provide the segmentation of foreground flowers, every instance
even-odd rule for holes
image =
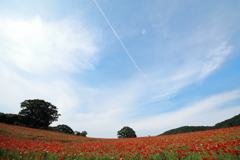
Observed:
[[[102,139],[81,137],[68,134],[34,129],[4,124],[0,122],[0,155],[1,159],[117,159],[121,160],[130,159],[157,159],[155,160],[164,159],[197,159],[201,160],[216,159],[240,159],[240,126],[236,127],[205,131],[163,136],[148,137],[121,139]]]

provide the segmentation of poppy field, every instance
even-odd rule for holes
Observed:
[[[195,159],[200,160],[218,159],[225,160],[236,160],[240,159],[240,126],[220,129],[196,132],[171,135],[154,136],[150,137],[130,138],[112,139],[90,138],[56,132],[35,129],[11,125],[0,123],[0,159],[4,160],[9,159],[41,159],[43,160],[48,159],[61,160],[90,159],[95,160],[110,159],[125,160],[129,159],[138,160],[150,159],[155,160],[163,160],[171,159],[180,160],[184,159],[191,160]]]

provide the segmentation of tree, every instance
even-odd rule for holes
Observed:
[[[78,131],[74,131],[74,134],[80,136],[81,134],[82,133]]]
[[[5,114],[1,112],[0,113],[0,122],[5,122],[7,118],[6,114]]]
[[[57,107],[48,102],[43,101],[45,100],[33,99],[35,100],[26,100],[20,104],[22,109],[19,113],[19,116],[23,118],[26,125],[26,126],[31,127],[37,128],[39,127],[44,128],[48,128],[48,127],[52,122],[57,121],[59,116],[61,116],[62,115],[58,114]]]
[[[87,133],[86,131],[82,131],[80,134],[80,136],[86,137]]]
[[[22,120],[20,116],[16,114],[6,113],[7,114],[3,113],[0,112],[0,122],[6,123],[9,124],[16,125],[25,126],[22,122]]]
[[[80,131],[75,131],[74,134],[80,136],[86,137],[87,133],[86,131],[78,132]]]
[[[118,138],[132,138],[137,137],[135,131],[131,128],[127,126],[123,127],[120,131],[117,132]]]
[[[61,132],[72,134],[74,134],[74,132],[69,126],[62,124],[63,125],[59,125],[55,127],[55,130]]]

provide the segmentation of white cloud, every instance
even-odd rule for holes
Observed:
[[[88,136],[93,137],[110,138],[108,137],[116,138],[116,132],[123,126],[128,124],[131,118],[132,113],[137,109],[136,103],[142,95],[141,90],[142,88],[134,81],[130,81],[123,84],[123,83],[118,85],[113,88],[104,87],[91,89],[92,88],[88,88],[80,87],[79,89],[78,98],[80,99],[80,103],[72,109],[70,114],[66,115],[66,112],[59,120],[59,121],[52,124],[53,125],[61,124],[62,123],[67,124],[75,130],[81,131],[85,129],[88,133]]]
[[[200,75],[200,79],[204,78],[219,67],[225,60],[228,55],[232,52],[233,47],[228,45],[227,46],[227,42],[222,42],[220,45],[213,49],[208,52],[206,56],[206,62],[204,62],[204,65],[202,71]]]
[[[151,57],[153,53],[159,57],[160,61],[148,61],[151,66],[147,69],[138,64],[153,85],[149,85],[139,72],[136,71],[135,75],[124,81],[115,82],[114,86],[109,84],[105,87],[91,88],[85,86],[69,77],[68,73],[80,73],[87,69],[93,69],[95,64],[98,60],[96,40],[100,33],[85,27],[83,23],[79,21],[66,19],[53,22],[44,21],[41,17],[36,16],[31,19],[0,17],[0,81],[1,111],[15,113],[20,110],[20,102],[26,99],[33,99],[37,98],[46,100],[57,106],[62,115],[56,123],[52,124],[67,124],[75,130],[85,130],[90,134],[87,136],[100,137],[113,137],[121,127],[128,125],[137,131],[138,136],[146,136],[149,134],[158,134],[168,129],[185,125],[208,125],[209,123],[218,122],[233,115],[240,108],[237,106],[226,109],[219,109],[221,105],[233,100],[239,98],[239,90],[214,96],[192,105],[188,105],[180,110],[148,118],[144,117],[135,117],[140,111],[145,106],[151,107],[151,104],[166,101],[169,105],[164,107],[174,107],[168,99],[178,93],[183,88],[206,78],[222,65],[234,48],[227,41],[227,32],[218,26],[223,26],[222,22],[207,24],[212,18],[196,28],[192,28],[187,34],[183,33],[177,35],[169,30],[168,24],[176,8],[171,2],[163,5],[161,1],[161,6],[172,6],[171,10],[163,13],[159,12],[159,5],[150,13],[149,17],[154,29],[150,32],[156,34],[146,42],[152,43],[151,47],[155,45],[157,49],[153,52],[149,52],[146,58]],[[127,34],[129,37],[142,30],[142,34],[146,34],[146,29],[141,28],[145,26],[140,26],[137,31],[134,27],[134,34]],[[213,112],[215,116],[224,115],[217,119],[209,118]],[[159,94],[154,90],[154,86],[159,91]],[[136,48],[141,49],[140,42]],[[166,40],[162,44],[162,39]],[[128,46],[133,46],[133,42]],[[136,52],[136,56],[141,53]],[[226,111],[226,115],[222,114]],[[208,119],[212,120],[208,123]]]
[[[228,57],[232,52],[234,47],[227,41],[227,36],[222,35],[227,35],[226,32],[215,26],[222,24],[214,24],[209,31],[204,27],[190,32],[190,34],[184,35],[180,37],[173,37],[169,39],[166,44],[164,49],[159,47],[154,51],[159,58],[160,63],[151,64],[151,66],[143,71],[146,76],[154,86],[159,92],[158,96],[151,96],[157,99],[165,96],[172,96],[178,92],[183,88],[191,84],[200,82],[208,77],[221,67],[222,64],[226,61]],[[151,91],[153,88],[146,85]]]
[[[69,114],[80,103],[77,94],[76,84],[68,75],[69,72],[76,72],[78,73],[86,69],[92,69],[98,58],[97,54],[98,49],[95,38],[100,34],[95,34],[95,32],[88,28],[85,28],[83,24],[79,21],[66,19],[54,22],[44,22],[39,15],[30,19],[6,17],[1,16],[0,31],[0,83],[1,87],[0,94],[2,98],[1,105],[1,110],[5,112],[10,112],[15,113],[20,110],[20,102],[21,102],[27,99],[43,99],[50,102],[58,107],[61,113]]]
[[[1,77],[0,81],[1,87],[0,96],[2,97],[1,106],[1,111],[9,113],[17,113],[20,109],[20,103],[27,99],[43,99],[55,105],[59,108],[59,112],[62,113],[69,114],[69,112],[72,112],[73,107],[77,105],[79,102],[76,92],[73,88],[71,80],[63,77],[61,79],[57,79],[50,77],[46,80],[37,79],[32,75],[23,76],[21,73],[10,69],[10,68],[0,64],[1,68]]]
[[[161,133],[167,130],[182,126],[191,125],[201,125],[210,126],[216,123],[232,117],[239,113],[240,106],[229,106],[229,103],[235,100],[240,100],[240,90],[234,90],[234,91],[223,93],[209,97],[209,98],[202,100],[193,104],[188,105],[179,110],[169,112],[146,118],[136,122],[129,124],[131,127],[135,129],[140,136],[146,136],[151,133],[156,135]]]
[[[94,68],[93,67],[92,63],[97,60],[96,57],[97,48],[94,41],[96,36],[84,27],[79,21],[71,20],[66,19],[61,21],[55,22],[45,22],[39,17],[37,16],[31,19],[17,19],[4,17],[0,17],[1,21],[0,28],[0,39],[1,45],[0,47],[1,51],[0,56],[5,62],[10,63],[21,69],[25,71],[33,74],[59,71],[74,72],[78,72],[84,69]]]
[[[150,65],[149,69],[142,70],[153,84],[156,89],[159,90],[160,94],[157,98],[164,96],[170,96],[175,94],[183,88],[191,84],[204,80],[220,68],[232,52],[234,47],[230,42],[230,38],[233,37],[238,26],[235,25],[236,18],[240,15],[232,16],[236,14],[235,10],[231,11],[228,7],[225,12],[220,12],[225,5],[218,5],[210,6],[213,8],[203,13],[199,14],[198,10],[191,12],[195,14],[194,18],[190,17],[188,18],[183,16],[181,21],[176,21],[182,13],[187,13],[185,8],[195,3],[179,3],[175,1],[173,2],[157,1],[146,5],[147,10],[146,13],[148,14],[151,27],[157,30],[154,35],[156,38],[149,42],[154,43],[155,48],[149,51],[149,53],[145,56],[147,60],[152,56],[152,59],[148,61]],[[162,32],[167,32],[167,39],[163,38]],[[158,9],[163,7],[163,10]]]
[[[63,117],[56,123],[53,125],[63,123],[67,124],[75,130],[81,131],[85,130],[88,132],[88,136],[92,137],[111,138],[117,138],[117,131],[121,129],[124,126],[130,126],[136,131],[138,136],[157,135],[167,130],[182,126],[190,125],[194,126],[201,125],[209,126],[224,120],[230,118],[238,113],[240,106],[228,105],[232,102],[240,99],[240,90],[236,90],[215,95],[197,102],[191,103],[193,104],[188,104],[180,109],[174,111],[170,111],[166,113],[159,114],[154,116],[152,115],[141,117],[132,117],[135,113],[138,114],[140,107],[135,105],[140,104],[141,95],[135,96],[134,92],[138,93],[136,90],[131,93],[127,93],[119,88],[114,91],[119,93],[117,94],[113,94],[113,90],[108,96],[104,95],[99,95],[94,97],[93,95],[89,96],[101,100],[90,103],[86,106],[82,104],[82,107],[91,108],[88,112],[82,112],[79,110],[74,114],[70,114],[67,116]],[[93,105],[95,107],[87,106],[89,105]],[[154,108],[149,108],[147,109],[151,110]]]

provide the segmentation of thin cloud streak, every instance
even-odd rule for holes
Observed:
[[[159,93],[160,93],[158,90],[150,81],[138,66],[130,54],[122,41],[114,29],[109,21],[100,7],[96,1],[94,0],[95,3],[98,8],[107,22],[110,27],[121,44],[127,54],[131,60],[134,64],[137,69],[142,75],[151,86]]]
[[[86,130],[89,137],[116,138],[118,130],[125,126],[130,126],[136,131],[138,136],[156,135],[170,129],[184,125],[212,125],[225,119],[230,118],[239,112],[239,90],[228,92],[233,88],[238,87],[219,80],[225,76],[222,67],[230,72],[238,74],[238,68],[227,68],[231,62],[236,63],[229,58],[234,54],[238,55],[237,37],[239,29],[236,19],[240,17],[237,11],[220,3],[216,5],[203,5],[198,6],[199,2],[174,3],[170,1],[158,1],[154,3],[133,1],[126,1],[119,6],[119,2],[111,1],[104,3],[105,8],[104,13],[111,13],[106,17],[95,0],[87,2],[78,1],[69,3],[59,3],[59,7],[53,4],[48,11],[42,1],[40,6],[48,12],[47,21],[41,13],[35,15],[27,13],[32,18],[25,18],[12,9],[15,16],[9,17],[3,12],[0,16],[0,81],[1,111],[7,113],[18,113],[20,109],[20,103],[26,99],[43,99],[57,106],[62,117],[51,125],[65,124],[78,131]],[[189,5],[199,7],[199,11],[191,10],[196,16],[185,17],[189,13],[187,9]],[[118,17],[113,28],[108,19],[113,19]],[[119,40],[112,43],[112,31]],[[122,56],[122,47],[128,56]],[[31,8],[26,2],[21,5]],[[77,12],[80,5],[82,8],[81,13]],[[207,10],[204,15],[201,6]],[[103,16],[108,23],[102,23]],[[215,10],[217,5],[220,5],[220,10]],[[114,4],[120,9],[111,8]],[[132,61],[138,71],[132,67]],[[140,6],[131,10],[136,4]],[[208,93],[209,85],[211,85],[211,91]],[[2,8],[10,9],[3,4]],[[74,18],[65,18],[73,15]],[[231,9],[231,14],[226,12]],[[127,11],[122,14],[122,10]],[[129,15],[129,19],[124,15]],[[234,79],[230,75],[229,79]],[[124,43],[120,40],[124,39]]]

